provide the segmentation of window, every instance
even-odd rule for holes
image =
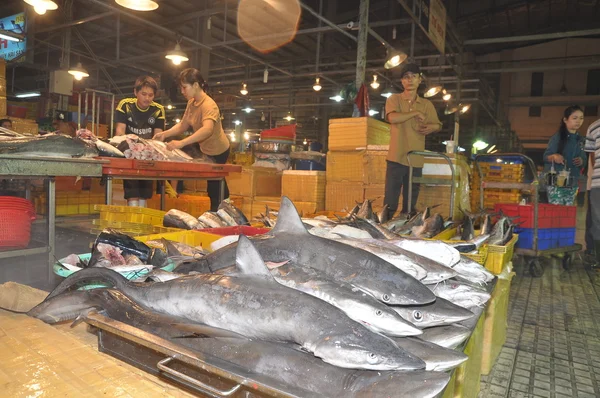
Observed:
[[[544,72],[533,72],[531,78],[531,83],[530,94],[532,97],[541,96],[543,95],[543,84]],[[541,106],[531,106],[529,109],[529,117],[541,117]]]
[[[588,70],[587,79],[586,95],[600,95],[600,69],[591,69],[593,70]]]

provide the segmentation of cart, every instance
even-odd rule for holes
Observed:
[[[540,262],[540,257],[557,257],[562,255],[562,265],[565,270],[569,270],[572,266],[573,257],[573,253],[581,250],[582,246],[579,244],[563,247],[541,250],[538,249],[538,222],[539,200],[538,193],[540,182],[538,178],[535,165],[531,158],[519,153],[505,153],[499,154],[498,153],[491,155],[485,154],[476,156],[475,163],[480,179],[480,202],[483,206],[484,200],[484,188],[491,188],[529,190],[532,196],[532,201],[534,213],[533,218],[533,245],[531,249],[515,248],[515,254],[523,257],[523,265],[528,268],[531,275],[535,277],[541,277],[544,271]],[[531,182],[493,182],[484,180],[479,161],[483,159],[501,159],[504,157],[521,158],[530,169],[532,173]]]

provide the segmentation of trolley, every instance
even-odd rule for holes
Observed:
[[[539,277],[543,275],[544,270],[541,265],[540,261],[540,257],[548,257],[562,255],[562,265],[565,270],[571,269],[573,258],[573,253],[581,250],[582,246],[579,244],[563,247],[541,250],[538,249],[538,227],[539,199],[538,194],[540,182],[537,176],[536,167],[532,159],[522,154],[516,153],[497,153],[492,155],[486,154],[475,156],[475,163],[480,179],[480,202],[483,206],[484,200],[484,188],[490,188],[527,190],[531,191],[533,208],[534,212],[533,217],[533,244],[531,249],[515,248],[515,254],[523,257],[523,265],[528,268],[532,276]],[[532,173],[531,182],[499,182],[485,181],[479,164],[479,160],[484,159],[501,159],[504,157],[521,158],[530,169]]]

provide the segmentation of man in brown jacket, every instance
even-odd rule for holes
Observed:
[[[442,125],[438,118],[436,111],[432,103],[428,100],[418,96],[417,90],[422,81],[419,65],[410,63],[403,66],[400,77],[402,85],[404,89],[402,93],[390,96],[386,102],[386,119],[391,125],[391,136],[387,161],[384,205],[387,204],[390,218],[394,215],[398,208],[399,197],[402,189],[403,193],[402,213],[408,212],[408,193],[409,169],[407,155],[409,151],[423,151],[425,147],[425,137],[440,130]],[[411,162],[413,166],[414,176],[420,177],[422,174],[423,160],[421,156],[411,156]],[[414,207],[419,191],[419,184],[413,184],[411,203],[411,209]]]

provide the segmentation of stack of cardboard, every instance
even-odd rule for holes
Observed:
[[[242,205],[241,209],[248,218],[255,217],[255,209],[261,208],[260,212],[264,212],[266,205],[275,202],[279,203],[281,195],[282,177],[282,173],[272,168],[250,167],[243,167],[242,173],[231,173],[226,179],[230,194],[242,197]]]
[[[305,215],[314,213],[325,210],[326,178],[326,173],[322,171],[289,170],[283,172],[282,183],[282,196],[286,196],[293,201],[298,211]]]
[[[39,131],[38,130],[38,124],[33,120],[19,118],[10,116],[12,117],[8,117],[12,122],[12,130],[18,133],[26,135],[37,135]],[[0,97],[0,102],[2,101]]]

